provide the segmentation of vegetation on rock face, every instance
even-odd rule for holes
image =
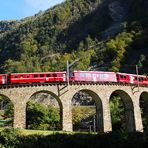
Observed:
[[[94,69],[95,66],[100,70],[122,71],[127,72],[134,72],[134,65],[138,64],[139,60],[142,64],[141,69],[141,73],[147,73],[148,69],[146,67],[148,62],[147,42],[148,38],[147,33],[148,15],[147,10],[147,0],[118,0],[118,2],[113,0],[73,0],[68,0],[63,3],[43,12],[40,12],[34,16],[25,18],[19,21],[10,21],[6,22],[4,21],[0,22],[0,26],[1,30],[0,35],[0,64],[1,72],[23,72],[46,71],[60,71],[65,70],[66,64],[66,60],[72,62],[77,59],[81,58],[73,68],[77,70],[83,70]],[[132,69],[127,68],[126,65],[133,65]],[[145,55],[145,58],[141,61],[141,55]],[[113,7],[115,11],[111,11]]]
[[[72,113],[73,128],[74,132],[76,130],[77,132],[77,130],[81,131],[82,130],[86,131],[90,131],[90,125],[92,128],[93,124],[93,117],[96,113],[96,109],[95,106],[75,106],[74,108],[73,106]]]

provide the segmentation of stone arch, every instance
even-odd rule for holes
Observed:
[[[126,91],[120,90],[115,90],[115,92],[114,90],[110,96],[110,99],[112,95],[118,95],[121,99],[123,103],[124,107],[125,117],[126,129],[130,132],[136,131],[135,130],[135,125],[134,112],[134,108],[133,104],[132,99],[128,94]]]
[[[6,117],[9,117],[10,118],[10,116],[11,116],[12,119],[12,122],[11,123],[13,124],[11,126],[13,126],[14,125],[14,103],[13,100],[11,100],[9,97],[6,96],[6,95],[0,93],[0,96],[2,97],[2,99],[5,99],[3,100],[4,102],[3,103],[1,102],[0,103],[2,103],[2,104],[0,104],[1,107],[0,107],[0,111],[1,109],[5,109],[5,104],[10,109],[9,111],[11,110],[12,112],[10,112],[10,115],[7,116],[6,114],[5,120],[7,120]],[[11,102],[11,104],[9,104],[9,107],[8,104],[6,104],[7,103]],[[10,125],[6,125],[6,126],[10,126]],[[4,120],[1,118],[1,120]],[[9,112],[8,112],[9,115]],[[11,115],[11,114],[13,114]],[[12,107],[12,108],[11,108]],[[11,109],[12,109],[12,110]]]
[[[50,91],[46,90],[39,90],[41,91],[37,91],[31,95],[26,103],[26,111],[27,109],[27,103],[31,98],[32,97],[37,94],[41,93],[45,93],[50,95],[54,98],[55,98],[58,103],[59,108],[60,112],[60,128],[62,128],[62,120],[63,116],[62,118],[63,112],[63,106],[61,101],[59,97],[54,93]],[[27,117],[27,114],[26,115]]]
[[[140,100],[139,105],[140,103],[140,108],[141,108],[143,113],[142,116],[144,119],[145,117],[145,121],[143,121],[143,124],[144,130],[148,131],[148,92],[144,91],[145,92],[142,92],[140,96]]]
[[[8,99],[13,103],[13,102],[9,97],[5,95],[0,93],[0,96],[4,97]]]
[[[72,99],[74,96],[74,95],[80,91],[84,92],[92,97],[92,98],[95,102],[96,108],[96,131],[99,131],[103,132],[104,131],[103,120],[103,113],[102,102],[99,96],[95,91],[88,89],[82,89],[78,90],[78,91],[74,93]]]
[[[45,93],[49,94],[54,97],[57,101],[61,109],[62,107],[62,103],[58,96],[54,93],[50,91],[46,90],[42,90],[38,91],[32,94],[29,99],[33,96],[39,93]]]

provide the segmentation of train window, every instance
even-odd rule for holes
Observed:
[[[86,77],[91,77],[91,74],[87,73],[86,72]]]
[[[2,75],[2,79],[6,79],[6,75]]]
[[[23,75],[20,75],[20,78],[23,78]]]
[[[44,77],[44,74],[40,74],[40,77]]]
[[[27,78],[29,78],[29,75],[26,75]]]
[[[80,73],[80,77],[86,77],[86,74],[84,73]]]
[[[59,74],[59,77],[63,77],[63,74]]]
[[[119,77],[123,79],[123,75],[119,75],[121,76]]]
[[[53,77],[57,77],[57,74],[53,74]]]
[[[146,81],[146,78],[143,77],[142,80],[145,81]]]
[[[39,76],[36,74],[34,74],[34,78],[37,78]]]
[[[108,74],[100,74],[100,78],[105,79],[109,77]]]
[[[50,77],[50,74],[46,74],[46,77]]]
[[[120,78],[124,79],[128,78],[124,75],[121,75]]]
[[[14,75],[14,78],[18,78],[18,75]]]
[[[135,80],[140,81],[142,81],[142,78],[140,77],[135,77]]]

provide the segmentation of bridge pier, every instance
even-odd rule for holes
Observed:
[[[14,116],[13,127],[16,128],[26,128],[26,104],[20,103],[22,102],[16,102],[18,103],[14,104]]]
[[[140,101],[138,96],[137,96],[133,98],[133,102],[134,112],[135,126],[135,130],[138,132],[143,132],[143,128],[142,119],[140,105]]]
[[[71,98],[70,100],[68,96],[63,97],[65,96],[62,96],[61,101],[62,99],[62,130],[65,131],[71,131],[69,132],[73,131],[72,118],[72,113]]]
[[[27,94],[25,92],[17,91],[17,94],[14,90],[14,93],[11,93],[14,107],[14,114],[13,127],[16,128],[26,128],[26,103],[28,99]]]
[[[106,93],[108,92],[104,93],[100,94],[102,95],[98,94],[101,96],[102,105],[103,117],[103,132],[108,132],[112,131],[111,118],[110,112],[109,101],[109,95]]]

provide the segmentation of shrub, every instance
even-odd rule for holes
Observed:
[[[8,147],[12,147],[10,148],[17,146],[15,145],[19,144],[19,140],[21,136],[21,133],[19,129],[11,128],[7,128],[3,130],[0,134],[0,140],[1,144],[8,148]]]

